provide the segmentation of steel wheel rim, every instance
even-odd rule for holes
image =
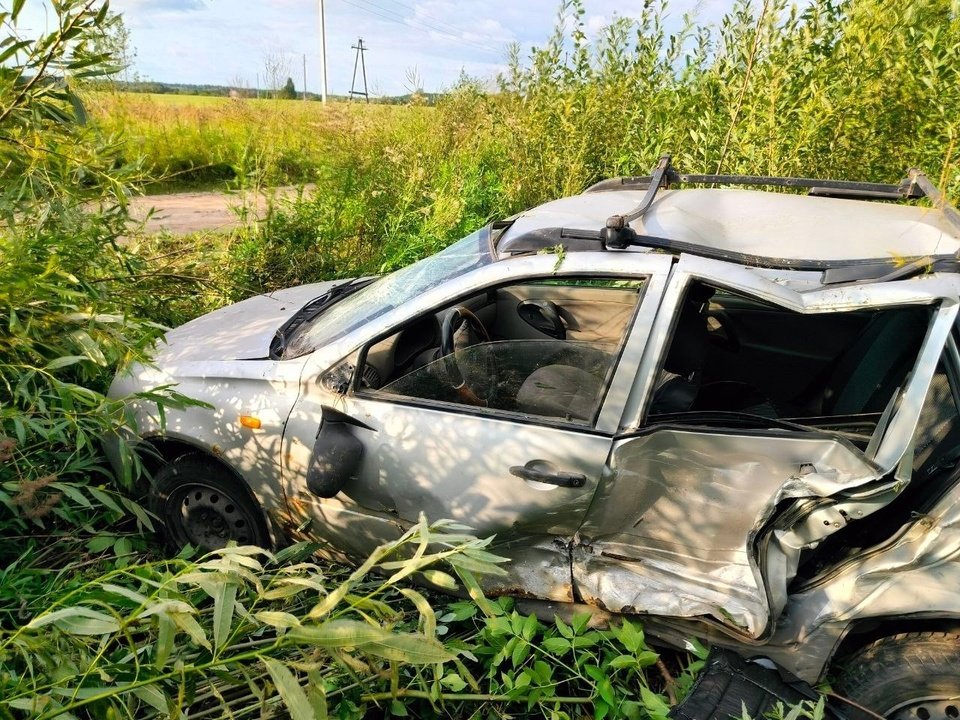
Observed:
[[[884,716],[890,720],[957,720],[960,716],[960,694],[952,697],[928,697],[915,699],[902,703],[887,711]]]
[[[167,503],[167,523],[179,540],[204,549],[213,550],[225,547],[231,540],[240,545],[251,544],[256,534],[256,518],[249,508],[247,503],[241,502],[221,488],[201,482],[193,482],[178,487],[169,495]]]

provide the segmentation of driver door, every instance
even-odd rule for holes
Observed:
[[[452,519],[471,527],[479,537],[497,536],[491,551],[509,558],[504,576],[480,579],[489,594],[526,594],[559,601],[573,601],[568,543],[584,519],[597,487],[657,304],[669,264],[659,257],[639,266],[661,268],[655,284],[648,275],[620,276],[618,289],[611,278],[575,278],[568,287],[562,277],[550,274],[548,280],[487,289],[450,301],[432,311],[437,328],[450,309],[468,304],[490,336],[455,352],[458,372],[486,397],[490,388],[480,388],[492,373],[501,392],[483,405],[472,404],[446,386],[448,357],[440,357],[393,377],[395,357],[410,340],[404,329],[430,327],[434,319],[424,315],[387,330],[358,351],[355,387],[336,399],[336,410],[349,420],[351,436],[360,444],[355,474],[334,497],[322,498],[300,491],[315,522],[314,531],[350,554],[360,555],[406,529],[423,514],[429,520]],[[566,338],[559,339],[516,315],[524,299],[540,300],[553,297],[565,322]],[[583,384],[559,389],[577,394],[576,409],[564,416],[537,402],[550,393],[556,367],[566,368],[559,376],[583,379]],[[310,396],[302,398],[295,416],[310,416]],[[372,378],[371,367],[384,378],[381,385],[371,388],[362,378]],[[330,403],[320,392],[313,402]]]

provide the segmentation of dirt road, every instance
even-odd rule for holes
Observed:
[[[131,215],[135,220],[146,220],[145,231],[154,235],[163,231],[175,234],[185,234],[205,230],[228,230],[240,224],[239,208],[246,207],[257,217],[262,217],[271,199],[295,196],[298,191],[297,187],[280,187],[257,193],[192,192],[163,195],[152,195],[133,198],[130,203]],[[306,190],[313,189],[309,185]]]

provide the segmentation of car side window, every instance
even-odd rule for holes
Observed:
[[[848,426],[853,440],[868,440],[880,416],[913,367],[930,322],[930,308],[913,306],[874,310],[801,314],[748,296],[693,283],[681,304],[670,345],[660,371],[648,414],[651,423],[660,417],[680,414],[739,413],[826,427]]]
[[[580,424],[592,424],[602,402],[645,284],[641,281],[604,278],[553,278],[496,288],[465,298],[419,319],[367,348],[362,365],[360,392],[387,400],[426,402],[562,420]]]

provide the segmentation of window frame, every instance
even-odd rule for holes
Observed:
[[[367,341],[355,352],[357,360],[347,393],[360,399],[371,400],[399,405],[468,415],[515,423],[578,431],[590,434],[612,436],[614,432],[598,430],[598,422],[602,415],[632,334],[636,329],[638,316],[650,289],[654,272],[627,273],[574,271],[569,273],[540,273],[475,288],[441,304],[407,319]],[[643,283],[637,290],[637,299],[605,375],[602,393],[589,421],[572,420],[425,398],[392,394],[364,388],[360,384],[368,353],[372,347],[430,316],[452,308],[465,300],[485,293],[489,296],[504,288],[535,283],[541,281],[574,280],[579,279],[594,280],[605,279]]]
[[[690,285],[697,282],[785,309],[807,314],[814,314],[852,310],[881,310],[910,305],[931,306],[931,317],[917,360],[899,395],[909,397],[911,405],[916,405],[920,382],[916,376],[919,360],[942,332],[946,322],[957,315],[957,289],[951,279],[934,274],[904,282],[872,283],[866,282],[856,286],[824,286],[820,281],[820,273],[783,271],[774,273],[696,256],[682,255],[671,274],[651,331],[651,340],[644,352],[633,393],[640,399],[625,415],[619,434],[627,435],[643,429],[671,426],[669,422],[650,423],[649,410],[655,390],[655,383],[672,341],[682,304]],[[889,465],[894,441],[887,424],[881,438],[880,455],[867,451],[866,457],[879,465]],[[900,419],[896,423],[901,426],[906,420]]]

